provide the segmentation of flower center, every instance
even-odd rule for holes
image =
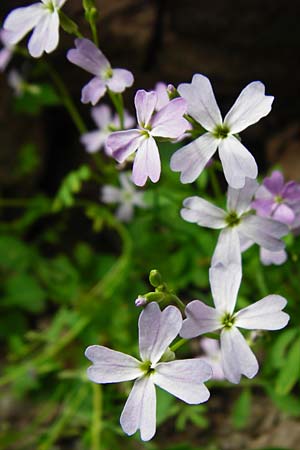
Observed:
[[[152,366],[152,365],[151,361],[145,361],[140,364],[140,368],[144,373],[145,376],[149,376],[155,372],[155,370]]]
[[[141,135],[147,138],[150,138],[150,132],[151,128],[148,126],[144,128],[140,131]]]
[[[213,131],[213,135],[218,139],[223,139],[227,138],[230,131],[229,127],[227,125],[223,124],[221,125],[217,125]]]
[[[56,12],[55,11],[55,6],[52,1],[53,0],[48,0],[45,4],[46,9],[50,11],[52,13]]]
[[[226,313],[221,320],[221,322],[223,326],[225,329],[231,329],[235,322],[235,318],[234,315],[230,314],[231,313]]]
[[[281,204],[283,202],[283,198],[279,195],[277,195],[274,197],[274,201],[279,204]]]
[[[229,227],[232,227],[237,226],[240,222],[240,218],[235,211],[231,211],[233,212],[229,212],[225,219],[226,222]]]
[[[109,80],[113,75],[113,71],[111,67],[110,66],[108,67],[103,71],[102,75],[105,80]]]

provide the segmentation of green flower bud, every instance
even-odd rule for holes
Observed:
[[[150,283],[153,287],[157,287],[161,285],[162,283],[162,278],[159,272],[155,269],[150,271],[149,279]]]

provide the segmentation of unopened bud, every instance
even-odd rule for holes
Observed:
[[[146,305],[147,303],[147,299],[141,296],[137,296],[139,297],[135,300],[135,306],[137,307],[141,307]]]
[[[150,271],[149,278],[150,283],[153,287],[157,287],[162,284],[162,278],[159,272],[155,269]]]

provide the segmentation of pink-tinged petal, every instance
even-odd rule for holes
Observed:
[[[139,125],[144,128],[150,124],[150,121],[155,109],[157,100],[157,95],[155,91],[148,92],[144,90],[138,90],[135,96],[134,100],[137,116],[137,120]]]
[[[260,247],[260,259],[263,265],[267,265],[266,266],[274,264],[275,265],[281,265],[286,262],[288,258],[287,254],[285,250],[281,250],[276,252],[268,250],[262,247]]]
[[[67,55],[67,59],[72,63],[76,65],[90,73],[98,77],[102,78],[102,74],[111,67],[107,59],[101,51],[97,47],[94,43],[84,37],[83,39],[75,39],[75,48],[68,51]]]
[[[243,336],[236,327],[233,327],[229,330],[223,329],[221,333],[221,344],[222,364],[225,377],[232,383],[238,384],[242,374],[249,378],[253,378],[257,373],[259,368],[258,363],[256,358]]]
[[[134,82],[134,78],[131,72],[125,69],[113,69],[113,76],[106,81],[108,87],[112,92],[119,93],[123,92],[126,88],[132,86],[133,82]]]
[[[186,101],[181,98],[176,98],[171,101],[154,115],[151,121],[152,130],[151,133],[154,136],[166,137],[167,138],[176,139],[179,137],[188,129],[189,123],[183,116],[186,112]]]
[[[136,151],[139,146],[144,138],[139,131],[141,130],[133,129],[131,130],[127,130],[115,132],[111,133],[108,138],[106,144],[113,157],[120,163],[124,162],[132,153]]]
[[[104,104],[99,106],[91,108],[91,114],[92,118],[95,123],[99,128],[100,129],[108,127],[111,124],[113,119],[110,107]]]
[[[281,310],[288,304],[286,299],[278,295],[268,295],[268,296],[241,310],[236,315],[235,325],[240,328],[259,330],[277,330],[285,327],[289,320],[289,315]]]
[[[272,251],[279,251],[283,249],[285,245],[279,238],[287,234],[288,234],[289,230],[287,226],[280,222],[268,218],[252,215],[244,218],[238,226],[239,230],[247,238],[252,240],[261,246]]]
[[[191,84],[180,84],[178,87],[179,94],[187,101],[188,107],[188,113],[208,131],[213,131],[217,125],[222,124],[222,117],[215,98],[211,84],[208,78],[200,74],[194,74]]]
[[[200,335],[208,332],[212,332],[222,328],[221,319],[220,313],[214,308],[208,306],[202,302],[198,300],[194,300],[187,305],[185,311],[187,317],[183,322],[180,334],[181,337],[189,339]]]
[[[183,401],[189,404],[199,404],[207,401],[210,395],[209,391],[203,383],[212,377],[212,371],[208,364],[198,359],[187,359],[185,360],[175,361],[163,363],[159,363],[156,367],[153,376],[153,382],[158,386]]]
[[[159,83],[156,83],[154,90],[156,92],[157,96],[156,111],[158,111],[168,104],[170,100],[169,99],[168,93],[167,90],[167,86],[166,84],[162,82],[157,82]]]
[[[48,15],[47,11],[45,9],[41,3],[35,3],[35,4],[28,6],[15,9],[9,13],[3,25],[3,27],[6,32],[6,45],[14,45],[21,41],[26,34],[33,29],[45,14]]]
[[[148,176],[152,182],[155,183],[159,180],[161,171],[161,166],[160,157],[157,145],[155,141],[152,137],[150,137],[143,140],[136,154],[133,166],[132,179],[134,183],[138,186],[142,186],[146,183]]]
[[[263,117],[264,117],[270,113],[274,97],[265,95],[265,87],[262,82],[257,81],[251,83],[244,88],[234,104],[224,119],[224,124],[228,126],[232,134],[238,133],[253,124],[259,121]]]
[[[251,208],[251,202],[254,195],[258,188],[258,184],[257,181],[246,177],[244,187],[240,189],[235,189],[229,186],[227,194],[227,208],[229,212],[233,211],[240,215],[250,210]]]
[[[270,177],[266,177],[263,182],[263,184],[272,194],[276,195],[280,195],[282,190],[284,186],[284,178],[281,172],[279,171],[273,171]]]
[[[262,184],[263,185],[260,185],[255,194],[255,198],[258,199],[273,199],[274,197],[272,193]]]
[[[220,140],[215,138],[212,134],[206,133],[201,136],[187,145],[175,152],[171,158],[170,166],[173,171],[181,173],[180,181],[183,183],[190,183],[195,181],[206,166],[210,159],[216,151],[219,144]]]
[[[211,265],[214,266],[220,263],[226,266],[230,264],[236,264],[241,265],[241,252],[240,239],[237,227],[227,227],[221,231],[218,240],[212,259]]]
[[[272,217],[276,220],[280,222],[284,223],[288,225],[292,225],[295,219],[295,214],[291,207],[283,203],[275,206]]]
[[[231,264],[225,267],[221,262],[215,266],[210,268],[209,273],[210,284],[213,298],[216,309],[221,313],[227,313],[232,314],[234,310],[241,281],[242,277],[242,270],[240,264]]]
[[[160,309],[157,303],[153,302],[147,305],[140,315],[139,320],[139,345],[141,358],[145,361],[150,361],[154,364],[159,361],[165,351],[178,334],[182,324],[182,317],[180,312],[175,306],[169,306],[162,311]]]
[[[88,132],[84,134],[80,137],[80,141],[84,146],[87,152],[92,153],[94,153],[98,151],[104,146],[106,141],[109,134],[109,133],[97,130],[89,132]]]
[[[139,428],[142,441],[148,441],[153,437],[156,431],[156,396],[155,387],[151,376],[136,380],[127,400],[120,418],[120,423],[123,430],[127,435],[133,435]]]
[[[274,202],[273,198],[256,198],[252,203],[251,205],[253,209],[255,209],[258,215],[264,217],[270,217],[272,213],[274,204]]]
[[[134,209],[132,203],[122,203],[117,209],[115,214],[117,218],[121,221],[126,223],[131,221],[133,217]]]
[[[99,78],[98,77],[94,77],[90,82],[83,87],[81,95],[81,102],[85,104],[90,103],[95,106],[98,102],[104,95],[106,91],[106,86],[104,82]]]
[[[184,208],[180,212],[182,218],[187,221],[192,223],[196,223],[200,226],[216,229],[220,229],[226,227],[225,216],[226,218],[226,213],[221,209],[217,207],[211,203],[197,196],[189,197],[183,201]]]
[[[238,139],[233,136],[229,136],[222,140],[219,145],[219,154],[222,164],[226,180],[231,187],[237,189],[241,188],[245,185],[246,177],[253,179],[257,177],[258,171],[256,161],[252,155],[241,143]]]
[[[132,380],[140,377],[143,373],[140,367],[140,361],[128,355],[110,349],[102,346],[92,345],[87,348],[84,355],[94,364],[88,368],[87,375],[90,380],[96,383],[114,383],[124,381]]]
[[[4,72],[12,58],[13,54],[12,50],[9,48],[2,48],[4,49],[0,50],[0,72]]]
[[[113,186],[108,185],[103,187],[101,191],[101,195],[100,197],[102,202],[107,203],[116,203],[121,201],[122,195],[121,189],[118,188]]]

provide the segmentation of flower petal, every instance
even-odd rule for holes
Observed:
[[[124,381],[132,380],[141,376],[143,373],[140,367],[140,361],[130,356],[99,345],[92,345],[87,348],[84,355],[94,364],[88,368],[87,375],[90,380],[96,383],[114,383]]]
[[[138,186],[142,186],[146,183],[148,176],[152,182],[156,183],[160,179],[161,168],[160,157],[157,145],[155,141],[152,137],[150,137],[143,140],[136,154],[133,166],[132,179],[134,183]]]
[[[175,98],[157,112],[153,117],[151,121],[152,129],[151,134],[154,136],[166,137],[167,138],[176,139],[179,137],[188,129],[189,123],[183,116],[186,112],[187,105],[185,100],[181,98]]]
[[[119,93],[123,92],[126,88],[132,86],[133,82],[134,82],[134,78],[131,72],[125,69],[113,69],[113,73],[112,77],[107,80],[107,85],[108,87],[112,92]]]
[[[251,83],[244,88],[234,104],[224,119],[224,124],[228,126],[232,134],[238,133],[254,123],[258,122],[261,118],[266,116],[270,112],[274,97],[265,95],[265,87],[263,83],[257,81]]]
[[[295,214],[291,207],[283,203],[281,204],[276,205],[275,209],[274,209],[272,217],[276,220],[280,222],[284,223],[288,225],[292,225],[295,219]]]
[[[236,227],[227,227],[222,230],[219,236],[218,240],[212,259],[211,265],[214,266],[221,262],[225,266],[233,263],[236,264],[241,265],[241,254],[240,237]]]
[[[29,40],[28,44],[28,48],[29,52],[33,57],[38,58],[42,56],[43,52],[51,53],[57,47],[59,39],[59,17],[57,11],[52,12],[54,13],[49,13],[45,11],[44,15],[41,18],[34,29],[33,33]]]
[[[114,132],[109,135],[106,145],[108,149],[112,152],[112,156],[120,163],[124,162],[128,157],[130,155],[138,148],[141,142],[144,138],[140,133],[140,131],[136,129],[128,130]]]
[[[241,281],[242,277],[242,272],[241,265],[237,264],[232,264],[225,266],[220,263],[219,264],[210,268],[209,273],[210,284],[213,298],[216,309],[221,313],[228,313],[232,314],[234,310]]]
[[[138,90],[136,94],[134,99],[137,116],[137,120],[139,125],[144,128],[148,126],[155,109],[157,100],[157,95],[155,91],[148,92],[144,90]]]
[[[80,141],[85,147],[86,151],[90,153],[94,153],[100,150],[104,145],[109,134],[105,132],[97,130],[89,132],[88,132],[84,134],[80,137]]]
[[[158,111],[168,104],[170,100],[169,99],[167,88],[167,86],[165,83],[161,82],[157,82],[155,86],[154,91],[156,92],[157,96],[156,111]]]
[[[178,398],[189,404],[197,404],[202,403],[208,400],[210,394],[203,382],[211,378],[212,374],[212,370],[208,364],[198,359],[190,359],[161,363],[156,366],[153,376],[153,380],[156,385]]]
[[[275,170],[277,171],[273,171],[270,177],[266,177],[263,182],[263,184],[268,190],[270,192],[275,195],[280,195],[282,190],[284,186],[284,179],[283,174],[279,171]]]
[[[285,245],[283,241],[280,240],[280,238],[288,233],[288,229],[287,225],[269,218],[262,217],[254,215],[251,215],[244,218],[238,227],[239,231],[247,238],[252,240],[261,246],[269,250],[274,251],[279,251],[283,249]]]
[[[132,203],[122,203],[117,209],[115,214],[118,219],[123,222],[130,222],[133,217],[134,208],[133,207]]]
[[[268,250],[262,247],[260,247],[260,259],[263,265],[267,265],[266,266],[274,264],[275,265],[281,265],[286,262],[288,258],[287,254],[285,250],[276,251],[276,252]]]
[[[208,131],[213,131],[217,125],[222,124],[222,119],[220,111],[215,98],[211,84],[208,78],[200,74],[195,74],[192,79],[192,83],[188,84],[185,83],[178,86],[178,93],[187,101],[188,107],[188,113]]]
[[[83,87],[81,95],[81,102],[85,104],[89,103],[89,101],[92,105],[96,105],[101,98],[103,97],[106,91],[106,86],[104,82],[99,78],[95,76],[92,80]]]
[[[233,211],[240,215],[247,211],[251,209],[251,202],[253,197],[259,186],[256,180],[251,179],[246,177],[244,187],[240,189],[235,189],[229,186],[227,194],[227,208],[229,212]]]
[[[123,430],[127,435],[133,435],[139,428],[142,441],[148,441],[153,437],[156,431],[156,396],[155,387],[151,376],[136,380],[127,400],[120,418],[120,423]]]
[[[105,128],[112,123],[113,119],[110,107],[104,104],[99,106],[91,108],[91,115],[93,120],[98,127],[100,129]]]
[[[242,188],[245,184],[246,177],[252,178],[252,179],[257,177],[257,165],[255,160],[251,153],[244,147],[238,139],[233,136],[229,136],[222,140],[219,145],[219,154],[222,164],[226,180],[231,187],[237,189]]]
[[[159,361],[165,351],[178,334],[182,324],[182,317],[180,312],[175,306],[169,306],[162,311],[160,309],[157,303],[152,302],[146,306],[140,315],[139,320],[139,345],[141,358],[145,361],[150,361],[154,364]]]
[[[200,226],[216,229],[220,229],[226,227],[225,217],[226,215],[224,211],[211,203],[197,196],[192,196],[194,197],[189,197],[184,200],[183,203],[184,208],[180,212],[182,218],[189,222],[196,223]]]
[[[187,318],[183,322],[182,327],[180,331],[180,336],[189,339],[198,336],[205,333],[214,331],[220,329],[222,326],[220,319],[220,313],[214,308],[208,306],[202,302],[198,300],[194,300],[186,306],[185,313]]]
[[[84,38],[82,39],[75,39],[75,48],[68,51],[67,55],[67,59],[72,63],[76,65],[90,73],[102,79],[102,75],[105,70],[110,69],[110,64],[104,55],[93,42],[88,39]]]
[[[259,368],[257,360],[255,356],[242,335],[236,327],[233,327],[229,330],[223,329],[221,333],[221,344],[222,364],[225,377],[231,382],[238,384],[242,374],[249,378],[253,378],[257,373]]]
[[[101,191],[101,201],[105,203],[116,203],[121,201],[122,195],[121,189],[118,188],[113,186],[107,185],[108,186],[103,186],[103,187]]]
[[[11,11],[4,22],[3,27],[6,32],[5,37],[6,41],[6,45],[14,45],[21,41],[28,32],[35,27],[42,17],[46,14],[48,14],[42,4],[37,3],[32,5],[15,9]]]
[[[239,311],[236,315],[236,320],[235,325],[242,328],[260,330],[277,330],[286,326],[289,320],[289,315],[281,310],[287,305],[287,300],[279,295],[268,295],[262,299]]]

